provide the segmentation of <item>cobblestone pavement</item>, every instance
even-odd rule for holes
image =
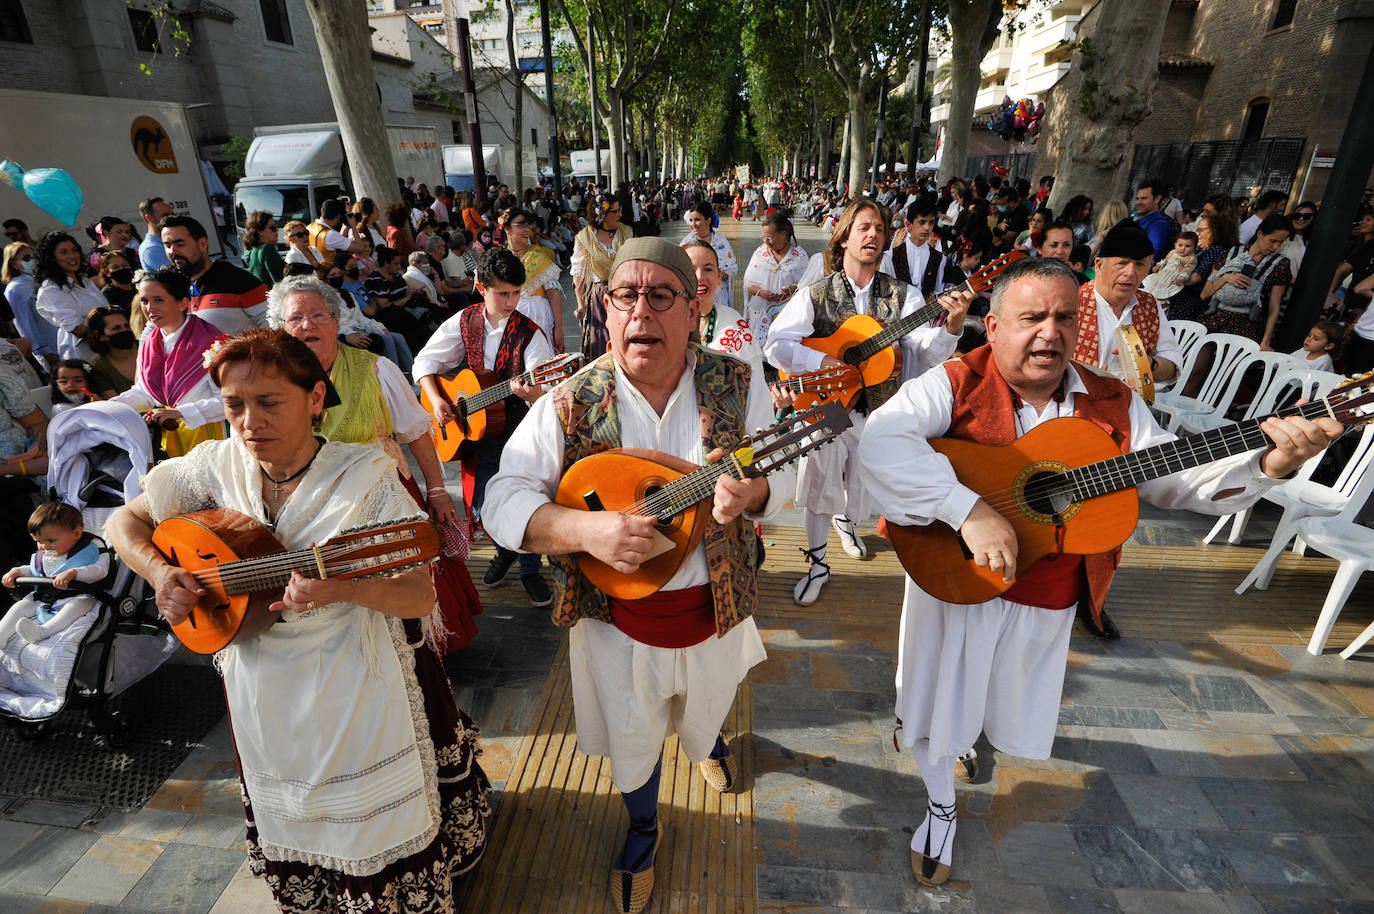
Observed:
[[[909,756],[893,751],[891,714],[897,606],[889,618],[866,625],[800,619],[780,607],[763,607],[759,619],[770,656],[751,676],[756,764],[753,781],[759,911],[770,912],[1026,911],[1161,912],[1374,912],[1374,879],[1368,863],[1374,832],[1374,652],[1341,662],[1335,641],[1323,657],[1309,657],[1300,643],[1205,645],[1142,638],[1106,643],[1075,633],[1053,758],[1040,762],[1004,756],[980,745],[983,772],[976,783],[961,788],[952,880],[941,890],[922,889],[910,875],[907,847],[926,799]],[[245,870],[242,821],[227,722],[221,722],[141,811],[100,815],[89,808],[0,797],[0,912],[252,912],[273,910],[264,886]],[[562,633],[512,585],[486,594],[478,639],[446,662],[459,701],[483,727],[484,766],[500,789],[527,729]],[[1189,546],[1205,528],[1200,518],[1147,512],[1138,541]],[[1363,626],[1374,613],[1362,597],[1344,611]],[[1316,615],[1322,593],[1293,593]],[[746,222],[750,243],[735,244],[743,268],[756,235]],[[802,226],[803,245],[818,250],[819,235]],[[1246,545],[1264,542],[1262,515]],[[726,234],[741,239],[728,218]]]

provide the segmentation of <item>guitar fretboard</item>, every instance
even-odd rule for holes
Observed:
[[[517,380],[522,384],[526,385],[530,384],[533,378],[533,368],[519,375],[515,378],[500,382],[462,399],[465,414],[472,414],[483,410],[511,395],[512,381]]]
[[[847,361],[858,366],[886,348],[899,342],[904,336],[938,317],[944,310],[937,297],[972,290],[970,283],[966,282],[926,299],[924,305],[910,314],[895,321],[878,333],[849,350]]]
[[[1260,427],[1264,419],[1246,421],[1214,430],[1183,436],[1175,440],[1125,454],[1052,476],[1045,484],[1058,488],[1066,479],[1069,484],[1069,497],[1078,501],[1139,485],[1150,480],[1266,446],[1270,441]],[[1282,417],[1297,415],[1310,420],[1332,414],[1327,400],[1322,399],[1275,413]]]

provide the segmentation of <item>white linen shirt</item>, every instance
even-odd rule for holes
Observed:
[[[1117,317],[1112,307],[1095,287],[1094,293],[1097,306],[1098,348],[1097,366],[1117,377],[1121,377],[1122,369],[1120,357],[1115,351],[1115,334],[1121,324],[1133,324],[1131,316],[1138,299],[1133,300],[1123,311],[1121,317]],[[1159,336],[1153,356],[1157,359],[1167,360],[1177,367],[1182,367],[1183,355],[1170,328],[1163,307],[1156,301],[1159,324]]]
[[[461,312],[440,325],[420,352],[415,355],[411,375],[418,380],[425,376],[452,372],[467,359],[467,354],[461,331]],[[508,321],[504,319],[493,326],[484,313],[484,333],[482,368],[493,369],[497,352]],[[542,333],[535,332],[525,347],[524,359],[527,370],[553,357],[554,353],[547,339]]]
[[[537,400],[505,446],[498,474],[489,482],[483,514],[486,529],[496,543],[523,552],[522,542],[530,519],[537,509],[552,501],[563,473],[564,433],[551,396]],[[621,447],[659,450],[697,465],[705,462],[694,378],[696,354],[689,350],[686,366],[661,417],[616,364],[615,373],[617,406],[621,427]],[[772,426],[773,405],[761,372],[751,369],[744,428],[750,430]],[[762,511],[743,515],[750,521],[768,521],[793,495],[796,479],[790,465],[767,476],[769,495]],[[671,591],[710,583],[704,546],[699,545],[662,589]]]

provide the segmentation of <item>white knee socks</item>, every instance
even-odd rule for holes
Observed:
[[[953,840],[956,824],[952,814],[956,799],[954,787],[954,758],[950,756],[931,757],[929,739],[917,740],[912,748],[912,752],[925,785],[931,805],[937,804],[951,812],[947,819],[931,815],[928,807],[926,818],[913,834],[911,845],[913,851],[924,854],[926,850],[926,836],[930,834],[930,855],[947,864],[951,861]]]

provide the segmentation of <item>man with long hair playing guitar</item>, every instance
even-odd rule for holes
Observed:
[[[588,511],[554,501],[560,481],[583,459],[619,448],[648,448],[699,467],[740,442],[749,431],[772,425],[773,404],[763,377],[746,362],[688,343],[699,322],[698,280],[687,252],[663,239],[639,236],[619,246],[605,293],[609,351],[535,404],[506,446],[499,472],[487,489],[487,531],[503,546],[548,555],[561,585],[553,619],[570,628],[569,659],[579,749],[610,758],[611,778],[625,801],[631,826],[611,873],[611,895],[619,912],[638,912],[649,902],[660,828],[656,810],[665,736],[676,730],[682,747],[715,790],[733,790],[740,776],[736,757],[719,734],[741,680],[766,654],[752,615],[756,601],[754,520],[765,520],[792,495],[792,473],[784,471],[765,478],[736,479],[726,472],[699,495],[713,500],[702,537],[661,590],[626,600],[599,589],[581,569],[579,558],[594,558],[628,579],[657,555],[660,518],[602,503],[596,486],[577,490]]]
[[[945,524],[957,532],[972,563],[1011,589],[984,602],[967,605],[939,601],[907,579],[902,613],[896,709],[900,741],[913,753],[928,794],[928,813],[911,840],[911,865],[918,881],[934,886],[948,879],[955,833],[954,763],[984,732],[994,747],[1013,756],[1048,758],[1058,719],[1074,606],[1085,600],[1099,614],[1121,549],[1095,555],[1051,554],[1017,573],[1018,539],[1012,524],[997,508],[1012,510],[991,492],[985,500],[960,482],[955,466],[928,442],[945,437],[987,445],[1009,445],[1044,422],[1071,415],[1089,420],[1111,436],[1111,452],[1128,453],[1173,439],[1156,424],[1143,400],[1120,382],[1071,365],[1080,320],[1078,286],[1072,270],[1060,261],[1042,257],[1026,259],[1008,269],[995,287],[986,323],[989,343],[910,382],[869,418],[859,453],[865,481],[892,525]],[[1269,418],[1260,426],[1271,445],[1138,484],[1139,494],[1156,505],[1224,515],[1244,508],[1342,433],[1342,426],[1331,419]],[[1059,518],[1073,506],[1054,506],[1056,527],[1072,521]],[[1075,454],[1065,453],[1061,459],[1073,467]]]
[[[765,347],[766,361],[791,375],[844,364],[838,359],[802,344],[808,338],[833,334],[847,317],[865,313],[888,325],[924,305],[919,284],[909,285],[878,271],[891,236],[886,210],[872,199],[862,198],[850,205],[839,220],[825,254],[826,278],[798,291],[773,321]],[[865,415],[893,393],[903,377],[911,377],[953,355],[972,294],[949,296],[945,327],[930,325],[909,332],[901,341],[902,373],[864,391],[855,405],[850,428],[832,446],[803,458],[799,471],[796,503],[806,509],[807,557],[811,567],[794,588],[794,601],[805,606],[814,602],[831,573],[825,560],[832,519],[846,553],[858,559],[868,556],[867,547],[854,527],[873,513],[857,470],[857,448]]]

